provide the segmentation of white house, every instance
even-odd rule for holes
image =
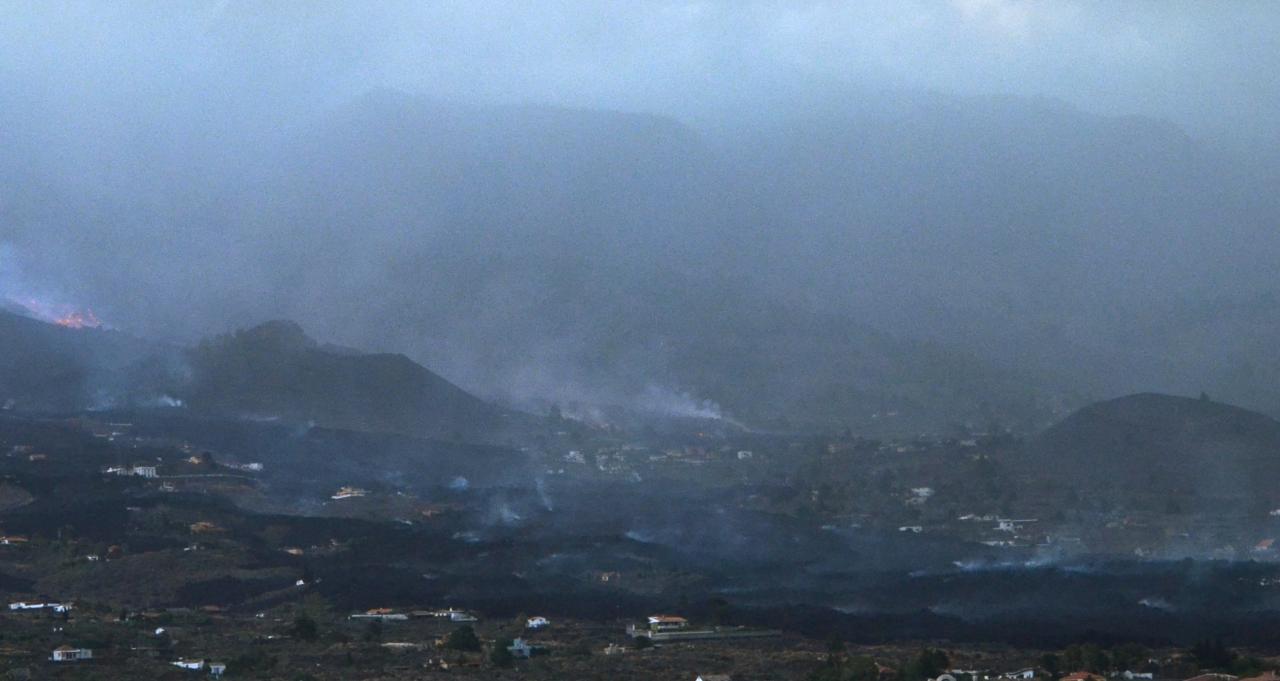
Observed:
[[[67,645],[63,645],[53,650],[51,657],[52,662],[67,662],[93,659],[92,649],[76,648]]]
[[[395,612],[387,608],[375,608],[362,613],[351,614],[348,619],[367,619],[383,621],[405,621],[409,619],[407,614]]]
[[[73,607],[72,605],[53,602],[43,603],[14,602],[9,604],[10,611],[37,610],[48,609],[58,613],[64,613],[70,611]]]
[[[368,493],[368,491],[363,489],[349,486],[344,486],[330,497],[335,500],[340,500],[350,498],[365,497]]]
[[[669,615],[650,615],[648,619],[649,628],[653,631],[667,631],[683,629],[688,626],[688,621],[684,617]]]
[[[527,619],[526,628],[533,629],[540,629],[550,625],[550,621],[546,618],[541,616],[536,616]]]
[[[171,662],[171,665],[185,669],[198,671],[204,669],[205,665],[205,660],[194,660],[181,659]]]
[[[731,676],[722,674],[710,674],[708,675],[699,675],[695,681],[732,681]]]
[[[215,678],[221,678],[226,670],[226,664],[219,662],[210,662],[208,666],[210,675]]]
[[[148,465],[146,466],[134,466],[132,469],[132,475],[152,479],[157,478],[158,474],[157,467],[153,465]]]
[[[1010,679],[1018,679],[1029,680],[1036,679],[1039,675],[1038,670],[1034,668],[1025,668],[1014,671],[1005,673],[1003,678]]]
[[[529,658],[532,654],[533,650],[533,646],[529,645],[523,638],[516,638],[507,649],[515,658]]]

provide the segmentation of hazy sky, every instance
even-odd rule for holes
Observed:
[[[97,97],[160,106],[186,96],[251,102],[264,95],[277,112],[279,95],[305,106],[382,84],[454,99],[517,100],[656,111],[699,122],[752,107],[774,106],[797,87],[828,91],[833,83],[965,93],[1055,96],[1092,112],[1164,116],[1196,133],[1246,141],[1255,136],[1276,140],[1273,122],[1280,113],[1280,6],[1270,2],[1119,2],[980,0],[830,2],[668,1],[628,2],[282,2],[260,3],[208,0],[200,2],[4,2],[0,26],[0,74],[52,95],[78,93],[86,104]]]
[[[296,318],[326,341],[409,354],[471,387],[606,382],[625,370],[646,378],[652,367],[688,374],[659,331],[618,326],[637,306],[691,290],[675,329],[699,325],[689,348],[720,333],[697,306],[734,302],[743,325],[775,321],[759,301],[801,303],[910,338],[964,340],[980,351],[1020,330],[1032,368],[1090,362],[1100,377],[1145,356],[1165,362],[1121,386],[1124,390],[1238,385],[1242,404],[1280,405],[1279,383],[1251,363],[1272,362],[1275,331],[1247,321],[1198,326],[1178,295],[1217,311],[1216,297],[1239,294],[1242,319],[1256,311],[1249,294],[1273,293],[1277,206],[1272,183],[1280,154],[1280,4],[1273,2],[1117,2],[988,0],[504,2],[0,1],[0,293],[92,307],[120,328],[187,340],[275,317]],[[646,117],[527,107],[470,107],[471,102],[521,102],[671,115],[696,131]],[[852,357],[835,343],[813,352],[828,364]],[[416,96],[382,95],[344,104],[377,88],[398,88]],[[769,125],[821,108],[834,116]],[[493,338],[522,342],[489,354]],[[1160,120],[1116,120],[1087,114],[1146,116]],[[1248,345],[1221,353],[1221,337]]]

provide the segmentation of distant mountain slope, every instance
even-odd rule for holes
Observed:
[[[323,347],[305,335],[301,327],[291,322],[276,321],[205,341],[190,352],[191,379],[174,390],[195,410],[282,418],[288,421],[314,421],[326,426],[358,430],[444,436],[459,440],[491,433],[513,425],[518,416],[487,403],[401,355],[353,353],[349,350]]]
[[[1070,405],[1081,395],[1208,390],[1225,399],[1280,415],[1273,347],[1280,319],[1276,311],[1190,318],[1185,310],[1220,309],[1217,299],[1246,301],[1275,290],[1277,167],[1264,160],[1229,157],[1156,120],[1097,116],[1046,100],[875,92],[853,88],[817,101],[797,99],[740,127],[695,129],[661,116],[557,107],[453,103],[379,90],[260,134],[223,137],[181,128],[182,147],[144,158],[130,145],[91,154],[57,145],[58,136],[34,137],[0,168],[0,211],[25,270],[58,281],[131,328],[190,338],[255,319],[295,318],[318,336],[355,347],[402,353],[486,396],[625,403],[656,385],[760,420],[820,418],[834,426],[908,403],[935,428],[982,416],[982,403],[1028,405],[1047,395]],[[63,254],[49,242],[95,244],[92,252]],[[716,353],[722,340],[742,358]]]
[[[130,364],[159,351],[159,346],[115,331],[91,328],[71,329],[33,319],[14,312],[0,309],[0,407],[12,400],[14,408],[45,410],[76,409],[104,405],[120,394],[127,382],[126,373]]]
[[[1079,410],[1038,437],[1030,446],[1030,462],[1044,478],[1061,484],[1105,484],[1115,487],[1119,493],[1165,491],[1180,498],[1231,499],[1270,503],[1280,497],[1280,422],[1259,413],[1207,400],[1146,393],[1100,402]]]
[[[189,349],[145,341],[114,331],[99,329],[70,329],[0,310],[0,405],[28,411],[60,411],[183,404],[197,413],[274,418],[287,422],[312,422],[329,427],[464,440],[491,440],[532,423],[533,418],[491,405],[401,355],[371,354],[315,343],[295,323],[278,321],[211,339]]]

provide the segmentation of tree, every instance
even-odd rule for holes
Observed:
[[[300,613],[295,618],[293,625],[293,632],[294,636],[303,641],[315,641],[318,637],[318,626],[314,619],[305,613]]]
[[[1040,666],[1048,673],[1051,678],[1056,679],[1061,675],[1061,661],[1059,656],[1053,653],[1045,653],[1040,660]]]
[[[1231,665],[1236,655],[1224,645],[1223,639],[1219,639],[1203,640],[1196,643],[1190,651],[1201,669],[1226,669]]]
[[[1115,669],[1119,671],[1143,668],[1150,658],[1150,651],[1141,645],[1130,643],[1113,648],[1111,652],[1112,663]]]
[[[514,661],[514,657],[509,648],[513,643],[511,639],[505,638],[496,641],[489,657],[490,662],[496,667],[505,668],[511,666]]]
[[[903,670],[903,681],[921,681],[925,679],[932,679],[938,676],[950,666],[949,658],[944,651],[934,649],[924,648],[917,655]]]
[[[879,677],[879,667],[873,658],[866,656],[855,656],[848,659],[844,666],[845,670],[842,676],[842,681],[877,681]]]
[[[719,597],[713,597],[708,602],[712,622],[717,625],[723,625],[728,622],[730,605],[726,599]]]
[[[1077,671],[1082,669],[1084,663],[1082,651],[1080,645],[1071,645],[1063,651],[1062,659],[1064,668],[1071,671]]]
[[[1096,644],[1087,644],[1082,647],[1082,662],[1085,670],[1096,674],[1101,674],[1110,670],[1111,666],[1111,661],[1109,656],[1106,651]]]
[[[445,647],[449,649],[462,651],[475,652],[482,650],[482,645],[473,628],[467,624],[456,629],[448,635],[445,641]]]
[[[877,681],[879,677],[879,668],[873,658],[865,656],[854,656],[847,659],[829,657],[826,664],[813,672],[807,677],[807,681]]]

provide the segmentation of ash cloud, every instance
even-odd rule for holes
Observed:
[[[1280,16],[1267,4],[956,2],[665,2],[606,7],[563,0],[523,9],[489,2],[263,5],[237,2],[44,4],[8,7],[0,43],[0,296],[30,289],[137,334],[183,342],[272,319],[294,318],[323,341],[408,355],[473,391],[502,400],[616,404],[684,416],[857,422],[881,411],[902,412],[905,429],[987,416],[1044,421],[1043,406],[1138,390],[1199,392],[1280,414],[1280,376],[1268,357],[1280,325],[1273,272],[1277,255],[1280,83],[1276,78]]]

